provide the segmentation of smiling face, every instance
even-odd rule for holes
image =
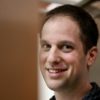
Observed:
[[[88,57],[84,52],[82,43],[79,37],[80,37],[80,30],[76,22],[74,21],[69,17],[60,16],[48,20],[44,25],[41,33],[40,44],[40,65],[41,71],[46,82],[49,88],[55,91],[64,89],[73,88],[72,86],[79,85],[86,80],[87,81],[88,74],[88,70],[87,65],[88,61],[87,57]]]

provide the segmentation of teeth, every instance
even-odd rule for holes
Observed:
[[[56,73],[61,72],[67,70],[65,69],[49,69],[47,70],[51,73]]]
[[[49,72],[54,73],[56,73],[60,71],[56,70],[49,69]]]

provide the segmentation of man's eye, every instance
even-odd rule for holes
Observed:
[[[42,44],[41,47],[44,51],[49,51],[51,47],[49,44]]]
[[[71,52],[73,49],[74,48],[70,45],[63,45],[61,46],[60,47],[60,48],[63,52],[68,53],[66,52]]]

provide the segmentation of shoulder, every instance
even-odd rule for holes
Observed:
[[[92,82],[92,84],[91,82],[92,88],[89,92],[84,98],[83,100],[100,100],[100,88],[96,83]]]

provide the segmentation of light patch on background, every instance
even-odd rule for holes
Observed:
[[[53,91],[50,90],[46,85],[43,78],[41,74],[40,71],[38,72],[38,80],[40,80],[38,81],[39,84],[38,84],[38,94],[39,96],[38,97],[39,100],[49,100],[53,96],[54,93],[53,93]],[[39,69],[40,70],[40,69]]]
[[[68,4],[74,4],[72,5],[80,4],[81,3],[91,1],[89,0],[41,0],[43,1],[55,3]]]

